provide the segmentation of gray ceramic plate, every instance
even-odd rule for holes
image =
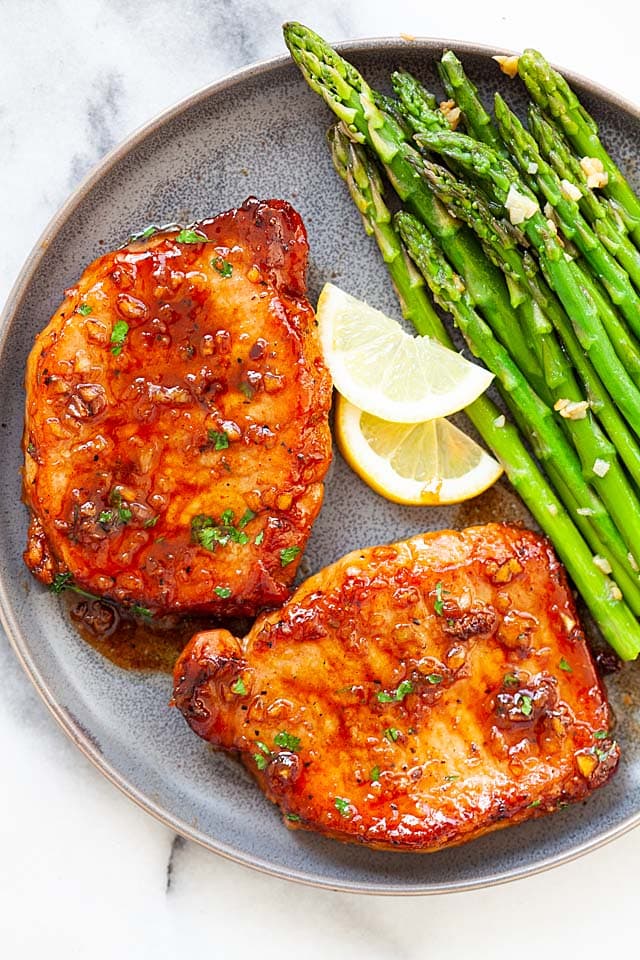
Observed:
[[[62,295],[90,260],[151,223],[188,222],[236,206],[248,195],[289,198],[300,211],[308,228],[311,250],[310,293],[313,298],[328,278],[388,311],[398,312],[385,272],[328,157],[324,134],[331,119],[328,109],[308,88],[286,57],[245,70],[193,96],[132,137],[105,160],[61,210],[33,251],[11,296],[4,319],[0,383],[3,453],[0,463],[0,559],[4,626],[32,681],[64,730],[116,786],[175,831],[235,860],[279,876],[342,890],[387,893],[422,893],[461,890],[523,876],[584,853],[627,830],[640,819],[640,743],[634,713],[639,671],[630,666],[607,684],[619,717],[623,760],[615,780],[586,803],[541,820],[493,834],[462,847],[427,856],[376,852],[283,828],[278,813],[235,761],[212,752],[190,732],[179,714],[167,707],[171,685],[168,676],[122,672],[83,643],[70,626],[59,601],[29,577],[20,559],[26,535],[26,511],[19,505],[24,362],[36,332],[46,324]],[[506,485],[500,485],[469,505],[444,509],[403,508],[386,502],[362,485],[337,456],[328,479],[325,505],[314,530],[305,559],[305,572],[315,571],[353,548],[405,537],[422,530],[505,518],[531,520]],[[374,84],[384,87],[391,70],[403,65],[424,78],[430,88],[439,89],[434,63],[445,45],[455,48],[487,97],[499,85],[516,106],[522,89],[499,74],[487,48],[437,41],[378,40],[344,46],[344,51]],[[630,171],[634,148],[640,141],[640,114],[612,95],[574,78],[575,85],[602,125],[614,153]]]

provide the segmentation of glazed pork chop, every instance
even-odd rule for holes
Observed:
[[[493,525],[421,535],[400,543],[353,552],[306,581],[280,611],[262,615],[243,640],[222,629],[196,634],[175,667],[174,701],[193,730],[207,741],[240,757],[270,799],[280,806],[287,824],[382,848],[428,851],[463,842],[491,830],[544,814],[584,797],[611,777],[618,763],[619,749],[611,737],[608,705],[585,642],[565,577],[548,541],[517,525]]]
[[[308,246],[303,222],[288,202],[249,200],[243,206],[187,230],[159,232],[98,258],[85,271],[34,344],[27,366],[24,495],[31,517],[25,561],[33,573],[47,584],[59,578],[132,609],[164,614],[250,615],[285,601],[323,495],[323,479],[332,455],[328,418],[332,386],[320,352],[314,313],[304,294]]]

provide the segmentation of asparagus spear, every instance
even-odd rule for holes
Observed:
[[[607,384],[612,397],[636,434],[640,437],[640,393],[616,354],[606,333],[594,302],[584,289],[578,269],[574,263],[567,260],[554,226],[542,215],[535,197],[509,162],[495,153],[491,148],[461,133],[422,133],[416,137],[426,148],[449,158],[482,180],[491,192],[493,199],[507,210],[507,204],[516,201],[523,214],[522,228],[539,255],[540,262],[551,287],[555,290],[572,322],[579,341],[601,377]]]
[[[477,190],[471,188],[444,168],[432,163],[424,162],[425,174],[438,196],[457,217],[467,223],[478,235],[488,256],[507,274],[511,276],[527,290],[545,318],[552,318],[546,327],[534,333],[531,339],[540,347],[542,368],[546,369],[550,363],[568,369],[557,341],[548,335],[551,329],[556,328],[571,361],[587,392],[591,408],[604,427],[635,482],[640,488],[640,447],[619,414],[606,389],[580,345],[569,318],[561,304],[538,272],[534,261],[519,251],[516,240],[503,223],[495,218]],[[552,404],[564,395],[571,399],[578,399],[577,384],[571,379],[563,386],[555,386],[547,380],[536,390],[547,403]],[[582,455],[583,468],[589,469],[595,460],[589,454],[586,461]],[[516,362],[519,358],[512,344],[506,344]],[[622,531],[625,527],[624,516],[617,523]],[[584,420],[585,427],[591,429],[590,422]],[[623,510],[626,496],[620,505]],[[639,541],[635,540],[633,550]],[[596,456],[607,457],[602,453]]]
[[[626,272],[603,245],[584,219],[576,201],[570,198],[556,174],[543,158],[535,141],[500,95],[496,92],[494,104],[496,118],[502,139],[524,180],[537,195],[548,202],[555,210],[565,235],[574,242],[605,286],[613,302],[617,305],[636,333],[640,334],[640,298],[632,285]]]
[[[587,176],[578,159],[571,151],[560,131],[546,120],[538,108],[531,104],[528,111],[528,120],[529,128],[542,154],[553,169],[558,177],[575,185],[579,190],[581,195],[578,203],[583,216],[589,222],[601,241],[627,272],[636,285],[640,287],[640,252],[629,239],[624,223],[618,213],[607,201],[603,201],[588,184]]]
[[[497,407],[484,395],[470,405],[465,411],[481,436],[502,464],[509,479],[542,528],[552,540],[603,635],[623,659],[635,659],[640,651],[640,629],[628,607],[617,596],[614,585],[595,563],[590,550],[525,447],[515,427],[504,419]],[[346,182],[370,232],[380,244],[387,265],[399,262],[404,252],[400,240],[388,218],[388,211],[376,190],[370,190],[362,174],[373,169],[372,164],[366,162],[362,147],[350,145],[348,150],[333,151],[343,176],[345,160],[348,164],[355,155],[359,163],[359,175],[346,176]],[[417,330],[428,333],[449,347],[453,344],[441,323],[433,325],[432,312],[427,310],[420,320],[415,309],[411,318]],[[407,275],[395,274],[394,279],[403,306],[412,301],[413,286],[406,289]],[[339,131],[334,136],[344,141],[344,131]],[[385,229],[381,232],[377,227],[378,217]],[[372,183],[377,188],[375,177]]]
[[[449,130],[450,126],[443,112],[437,108],[434,96],[425,89],[413,75],[406,71],[397,71],[391,74],[391,83],[399,102],[399,108],[407,121],[412,127],[415,133],[423,129],[438,129]]]
[[[635,243],[640,244],[640,201],[600,140],[596,122],[588,113],[563,77],[555,71],[541,54],[533,49],[527,49],[518,59],[518,71],[532,98],[543,111],[555,119],[579,156],[587,156],[600,159],[609,178],[604,191],[617,201]]]
[[[383,187],[379,173],[366,151],[352,141],[342,125],[335,125],[328,131],[328,140],[335,169],[348,186],[351,195],[362,217],[365,230],[368,235],[374,235],[390,275],[402,307],[403,316],[413,323],[418,333],[422,335],[432,334],[437,329],[439,340],[445,333],[445,328],[425,291],[424,280],[398,240],[397,235],[391,224],[391,215],[382,198]]]
[[[464,116],[466,127],[470,135],[492,147],[499,153],[505,152],[501,139],[492,119],[485,109],[479,97],[477,89],[465,73],[462,63],[452,51],[448,50],[444,53],[438,66],[440,76],[448,96],[456,102]]]
[[[322,97],[338,118],[344,122],[352,138],[361,143],[367,143],[378,157],[401,200],[424,222],[438,239],[451,263],[462,276],[480,310],[486,314],[491,314],[504,330],[517,329],[517,322],[501,272],[484,256],[481,246],[470,231],[448,214],[424,181],[415,162],[420,157],[414,147],[407,143],[402,127],[389,112],[376,105],[378,97],[355,68],[341,57],[319,36],[300,23],[285,23],[283,30],[286,44],[309,86]]]

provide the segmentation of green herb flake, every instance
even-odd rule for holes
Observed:
[[[256,545],[260,546],[262,543],[264,539],[264,530],[261,530],[256,536],[254,541],[255,545]]]
[[[208,439],[213,444],[216,451],[227,449],[229,446],[229,439],[227,433],[223,431],[219,432],[209,428],[208,433]]]
[[[175,241],[179,243],[191,244],[196,243],[202,243],[207,242],[208,238],[191,229],[182,229],[175,238]]]
[[[231,596],[232,592],[231,588],[227,587],[217,586],[214,589],[215,594],[222,599],[227,599]]]
[[[286,815],[286,819],[291,822],[299,822],[301,818],[298,814],[293,813],[289,813]]]
[[[231,277],[233,271],[233,267],[229,261],[220,256],[219,256],[211,260],[211,266],[214,267],[223,278]]]
[[[154,226],[149,226],[143,231],[139,234],[134,236],[134,239],[138,239],[142,240],[147,239],[157,232],[158,228]]]
[[[28,444],[27,449],[27,453],[33,458],[35,458],[37,451],[34,443],[30,441]]]
[[[437,685],[441,683],[443,679],[442,675],[433,673],[425,676],[429,683],[433,685]]]
[[[104,510],[98,515],[97,522],[104,525],[110,524],[115,520],[115,516],[112,510]]]
[[[122,506],[118,508],[118,515],[120,519],[124,524],[130,521],[132,517],[132,511],[126,506],[122,507]]]
[[[57,573],[49,587],[50,591],[56,594],[60,594],[73,586],[73,575],[69,572],[62,573]]]
[[[252,400],[254,393],[252,387],[247,383],[243,381],[239,385],[239,389],[248,400]]]
[[[92,308],[88,303],[83,303],[77,308],[77,312],[83,316],[87,316],[92,313]]]
[[[560,660],[558,665],[560,669],[568,673],[572,673],[573,672],[572,668],[566,659],[563,656]]]
[[[221,523],[225,526],[232,526],[234,518],[234,511],[231,509],[226,509],[221,515]]]
[[[599,740],[606,739],[608,736],[608,731],[606,730],[599,730],[595,732],[594,733],[594,738]]]
[[[414,686],[412,682],[406,679],[399,684],[395,691],[389,693],[385,691],[381,691],[377,693],[377,698],[380,703],[396,702],[400,702],[409,694],[413,692]]]
[[[267,756],[271,756],[271,752],[267,745],[262,741],[256,741],[256,745],[261,752]]]
[[[258,769],[262,771],[265,769],[269,762],[269,758],[257,752],[254,756],[254,760]]]
[[[515,686],[519,685],[519,679],[515,674],[511,673],[506,673],[503,678],[503,686]]]
[[[237,695],[243,696],[247,694],[247,690],[242,677],[240,677],[231,685],[231,692]]]
[[[146,619],[151,618],[152,615],[149,609],[139,604],[135,604],[131,606],[130,611],[134,616],[139,616]]]
[[[378,764],[371,769],[370,774],[370,781],[373,783],[380,781],[380,769]]]
[[[460,779],[460,775],[455,774],[444,776],[444,780],[448,782],[452,782],[457,780]]]
[[[531,697],[526,694],[517,694],[515,699],[520,711],[525,717],[529,717],[533,711],[533,706]]]
[[[383,732],[383,736],[390,742],[396,742],[400,736],[400,732],[397,728],[391,727],[387,727]]]
[[[334,802],[335,807],[341,815],[341,816],[346,818],[350,816],[350,802],[348,799],[336,796]]]
[[[110,341],[112,345],[111,347],[111,351],[114,356],[119,356],[121,352],[129,331],[129,326],[125,320],[117,320],[113,326]]]
[[[144,528],[153,528],[157,523],[159,519],[159,515],[150,518],[146,520],[143,524]]]
[[[282,568],[293,562],[301,551],[301,548],[297,546],[290,546],[292,547],[285,548],[280,551],[280,561]]]
[[[275,745],[294,753],[298,751],[301,742],[300,738],[293,735],[285,731],[280,731],[274,738]]]
[[[238,529],[242,530],[251,520],[255,518],[256,514],[250,509],[248,507],[238,523]]]
[[[535,808],[540,806],[541,804],[541,800],[539,799],[528,804],[528,808]]]

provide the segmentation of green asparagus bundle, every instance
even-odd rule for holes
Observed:
[[[481,436],[504,466],[506,474],[543,529],[549,535],[605,637],[626,660],[640,653],[640,628],[620,592],[624,591],[637,610],[638,580],[634,559],[605,506],[587,481],[569,438],[575,440],[573,427],[558,424],[550,408],[529,385],[519,366],[496,337],[505,336],[511,349],[523,332],[526,350],[517,360],[543,376],[539,390],[550,391],[545,373],[564,358],[552,336],[553,325],[517,271],[504,270],[508,285],[475,236],[437,200],[416,150],[407,140],[409,117],[387,99],[373,93],[361,76],[318,36],[298,23],[285,25],[286,43],[310,86],[320,94],[346,126],[331,138],[334,160],[394,276],[394,282],[406,312],[408,276],[396,267],[407,260],[381,198],[379,180],[361,145],[366,144],[379,159],[396,191],[416,217],[399,219],[407,245],[441,306],[454,314],[474,353],[489,362],[499,375],[504,394],[515,417],[526,432],[561,497],[556,495],[525,448],[518,432],[484,396],[466,410]],[[573,336],[592,374],[590,400],[621,441],[630,464],[639,449],[594,370],[593,355],[605,357],[604,369],[613,368],[619,373],[615,400],[636,428],[640,425],[635,387],[618,362],[593,303],[581,290],[575,263],[568,274],[556,265],[559,255],[568,267],[561,245],[547,242],[551,229],[544,219],[536,225],[542,239],[541,266],[555,288],[564,281],[565,306],[581,303]],[[420,327],[450,346],[450,338],[428,310]],[[436,116],[429,136],[450,137]],[[595,440],[610,459],[612,450],[596,426]],[[555,384],[578,385],[568,369]],[[517,251],[518,261],[530,266],[531,253]],[[434,111],[435,101],[427,95],[420,109]],[[492,202],[503,207],[506,198],[492,190]],[[615,464],[614,482],[628,483]],[[514,232],[505,227],[512,248],[517,249]],[[610,564],[618,583],[612,582],[605,572]],[[629,490],[623,485],[618,489],[623,502]],[[579,522],[591,546],[582,537],[575,524]],[[607,459],[604,475],[613,469]]]

